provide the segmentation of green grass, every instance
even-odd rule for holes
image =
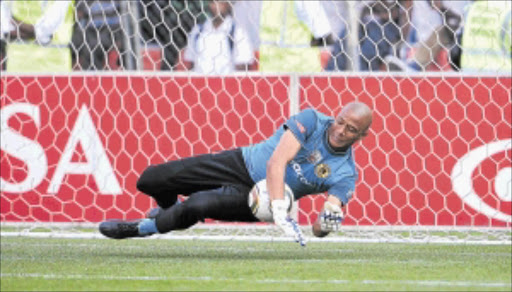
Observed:
[[[469,291],[493,290],[498,291],[510,291],[512,287],[511,255],[512,247],[507,245],[484,246],[480,245],[369,243],[338,243],[310,242],[305,249],[292,242],[254,242],[147,239],[117,241],[104,239],[57,239],[18,237],[1,237],[1,291],[33,291],[50,290],[67,291],[172,290],[287,290],[357,290],[380,291],[385,290],[444,291],[448,290]]]

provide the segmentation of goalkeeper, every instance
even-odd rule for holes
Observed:
[[[266,178],[274,223],[280,227],[287,236],[294,237],[296,241],[305,244],[304,238],[296,223],[287,214],[287,204],[284,198],[284,183],[288,184],[292,190],[296,201],[305,195],[327,192],[328,196],[323,209],[313,227],[313,235],[320,237],[338,229],[343,219],[342,208],[353,195],[357,178],[357,173],[352,150],[353,143],[365,137],[372,122],[372,111],[364,103],[352,102],[344,106],[336,118],[326,116],[312,109],[307,109],[293,116],[268,139],[258,144],[225,151],[215,154],[207,154],[150,166],[144,171],[137,182],[138,189],[156,200],[158,207],[150,211],[146,219],[127,221],[114,220],[102,222],[99,227],[100,232],[107,237],[118,239],[133,237],[143,237],[158,233],[164,233],[174,230],[186,229],[207,218],[224,221],[257,222],[248,204],[248,195],[255,183]],[[180,203],[177,198],[181,194],[189,198]]]

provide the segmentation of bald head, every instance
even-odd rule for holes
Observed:
[[[372,110],[365,104],[360,102],[350,102],[343,107],[339,115],[345,115],[349,114],[354,118],[354,122],[358,123],[358,127],[362,133],[366,134],[367,131],[372,124],[373,114]]]

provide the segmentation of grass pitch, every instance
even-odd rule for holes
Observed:
[[[255,242],[146,239],[116,240],[98,239],[73,239],[10,237],[1,237],[1,291],[27,291],[40,290],[77,291],[190,290],[194,291],[231,290],[284,290],[288,291],[307,290],[356,290],[379,291],[385,290],[442,291],[452,290],[465,291],[510,291],[512,287],[512,247],[507,245],[486,246],[482,245],[368,243],[333,243],[311,242],[304,248],[293,242]]]

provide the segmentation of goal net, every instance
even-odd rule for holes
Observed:
[[[253,144],[267,138],[292,115],[309,107],[334,117],[347,102],[360,101],[374,109],[374,121],[368,136],[353,147],[359,174],[355,194],[346,207],[342,230],[319,241],[511,243],[512,209],[512,134],[510,12],[509,1],[432,1],[306,1],[73,1],[62,1],[8,1],[2,1],[2,75],[0,79],[1,196],[0,213],[2,235],[102,237],[96,231],[97,223],[110,219],[139,219],[156,203],[136,189],[136,181],[147,165]],[[166,238],[285,240],[273,224],[226,223],[208,220],[188,230],[159,236]],[[303,197],[293,215],[311,240],[311,227],[324,203],[327,194]],[[45,43],[45,32],[52,37]],[[11,15],[20,21],[9,20]]]

